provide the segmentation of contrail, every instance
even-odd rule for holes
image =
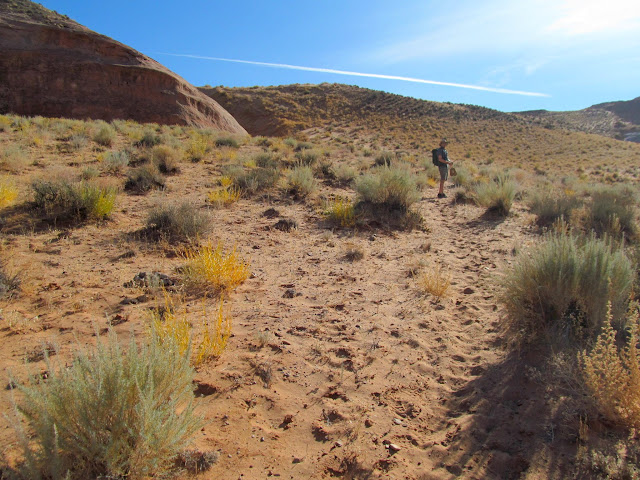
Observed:
[[[334,74],[352,76],[384,79],[453,87],[506,94],[540,97],[551,97],[548,94],[513,90],[472,85],[437,81],[408,77],[347,71],[323,68],[310,67],[242,60],[213,57],[185,54],[176,54],[159,52],[157,54],[181,57],[246,64],[278,68]]]

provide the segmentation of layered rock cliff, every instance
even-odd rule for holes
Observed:
[[[12,113],[29,116],[36,115],[86,119],[130,119],[140,122],[150,122],[208,127],[235,133],[246,133],[243,127],[215,101],[154,60],[129,47],[91,30],[65,17],[27,0],[0,0],[0,113]]]

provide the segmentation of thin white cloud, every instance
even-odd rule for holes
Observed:
[[[158,54],[180,57],[246,64],[267,67],[286,69],[351,76],[373,78],[418,83],[468,89],[504,94],[519,95],[537,97],[549,97],[550,95],[542,93],[515,90],[457,83],[430,80],[400,76],[357,72],[323,68],[299,66],[294,65],[262,62],[214,57],[186,54],[177,54],[158,52]]]
[[[601,33],[613,33],[618,34],[633,31],[637,31],[640,26],[640,3],[636,0],[566,0],[558,6],[560,16],[548,26],[547,31],[573,36]]]

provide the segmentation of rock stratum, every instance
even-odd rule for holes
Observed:
[[[23,0],[0,0],[0,109],[0,113],[12,113],[29,116],[37,115],[86,119],[129,119],[144,123],[148,122],[196,126],[244,134],[245,130],[234,118],[215,101],[154,60],[127,46],[87,28],[38,4]]]

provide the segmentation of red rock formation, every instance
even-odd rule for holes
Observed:
[[[0,113],[12,113],[30,116],[37,115],[86,119],[132,119],[136,121],[209,127],[234,133],[247,133],[237,121],[215,101],[157,62],[127,46],[92,31],[67,18],[26,0],[0,0]]]

